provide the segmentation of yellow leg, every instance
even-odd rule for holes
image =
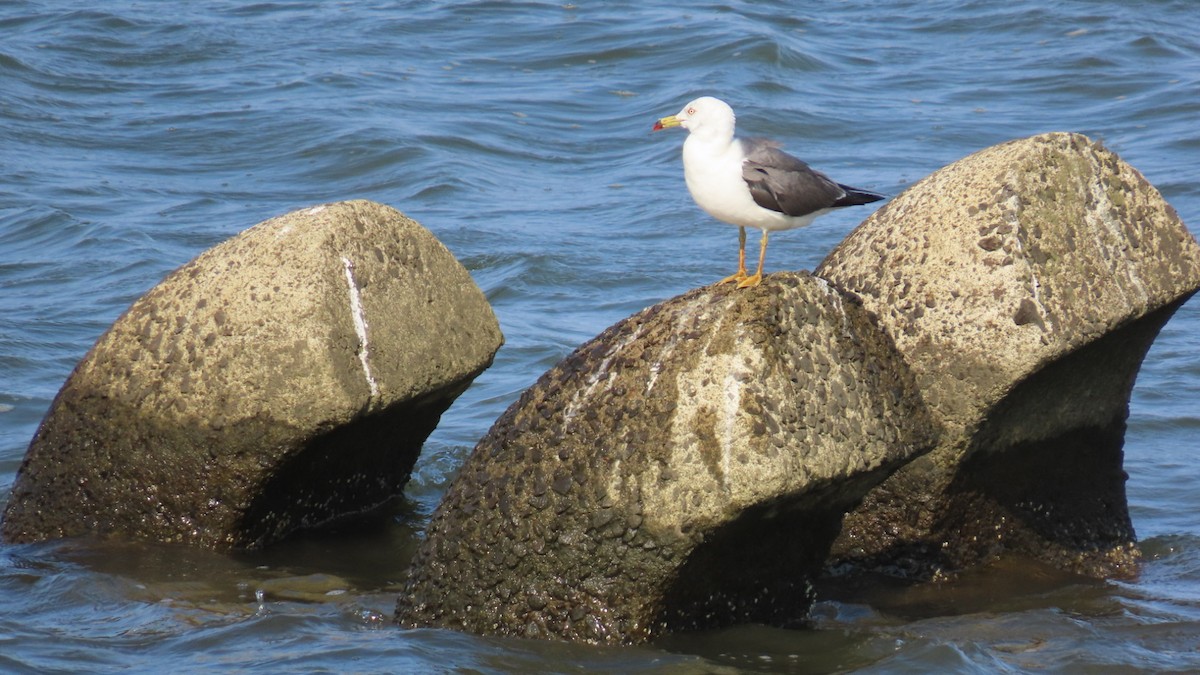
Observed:
[[[748,276],[745,264],[745,255],[746,233],[744,227],[739,227],[739,253],[738,272],[717,282],[717,285],[732,282],[739,282],[739,286]]]
[[[738,283],[738,288],[744,288],[757,286],[761,283],[763,276],[763,270],[768,240],[768,230],[763,230],[762,238],[760,242],[760,251],[757,272],[751,276],[747,276]]]

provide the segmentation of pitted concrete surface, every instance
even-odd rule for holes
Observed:
[[[926,577],[1012,552],[1033,556],[1073,571],[1100,576],[1128,573],[1138,554],[1125,500],[1122,446],[1130,392],[1141,361],[1162,324],[1200,285],[1200,248],[1172,208],[1138,172],[1102,146],[1078,134],[1052,133],[993,146],[930,175],[877,211],[832,252],[815,273],[859,297],[900,349],[935,417],[947,428],[938,450],[906,467],[873,492],[847,522],[831,563],[851,562],[891,572]]]
[[[803,617],[809,603],[809,576],[818,570],[845,509],[896,466],[931,447],[936,433],[892,346],[857,304],[808,274],[772,274],[760,288],[706,287],[665,302],[613,326],[550,370],[507,411],[474,450],[434,516],[396,611],[402,624],[456,627],[474,632],[607,642],[637,642],[666,631],[752,620],[783,622]]]
[[[3,522],[3,533],[10,541],[30,541],[88,533],[113,534],[223,548],[261,545],[299,529],[373,509],[399,494],[422,443],[446,407],[489,363],[503,340],[493,312],[467,272],[432,234],[394,209],[364,200],[314,206],[266,221],[201,254],[137,300],[98,341],[68,379],[33,440],[17,478]]]

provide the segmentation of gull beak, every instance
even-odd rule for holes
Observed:
[[[675,115],[660,118],[654,125],[651,131],[657,131],[669,128],[678,127],[682,125]]]

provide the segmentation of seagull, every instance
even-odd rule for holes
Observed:
[[[884,195],[837,183],[804,162],[781,150],[776,142],[763,139],[739,139],[734,136],[735,116],[731,107],[721,99],[705,96],[691,101],[677,114],[661,118],[653,126],[653,132],[680,126],[689,132],[682,151],[686,184],[695,202],[713,218],[739,227],[739,255],[737,272],[717,283],[737,282],[738,288],[754,287],[761,283],[769,232],[807,226],[817,217],[838,208],[871,203],[883,199]],[[746,227],[759,228],[762,232],[757,273],[748,275],[745,265]]]

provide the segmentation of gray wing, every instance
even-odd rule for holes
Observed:
[[[746,154],[741,173],[756,203],[765,208],[791,216],[802,216],[828,208],[846,205],[847,189],[821,173],[812,169],[804,162],[782,151],[771,142],[758,139],[743,139],[743,148]]]

